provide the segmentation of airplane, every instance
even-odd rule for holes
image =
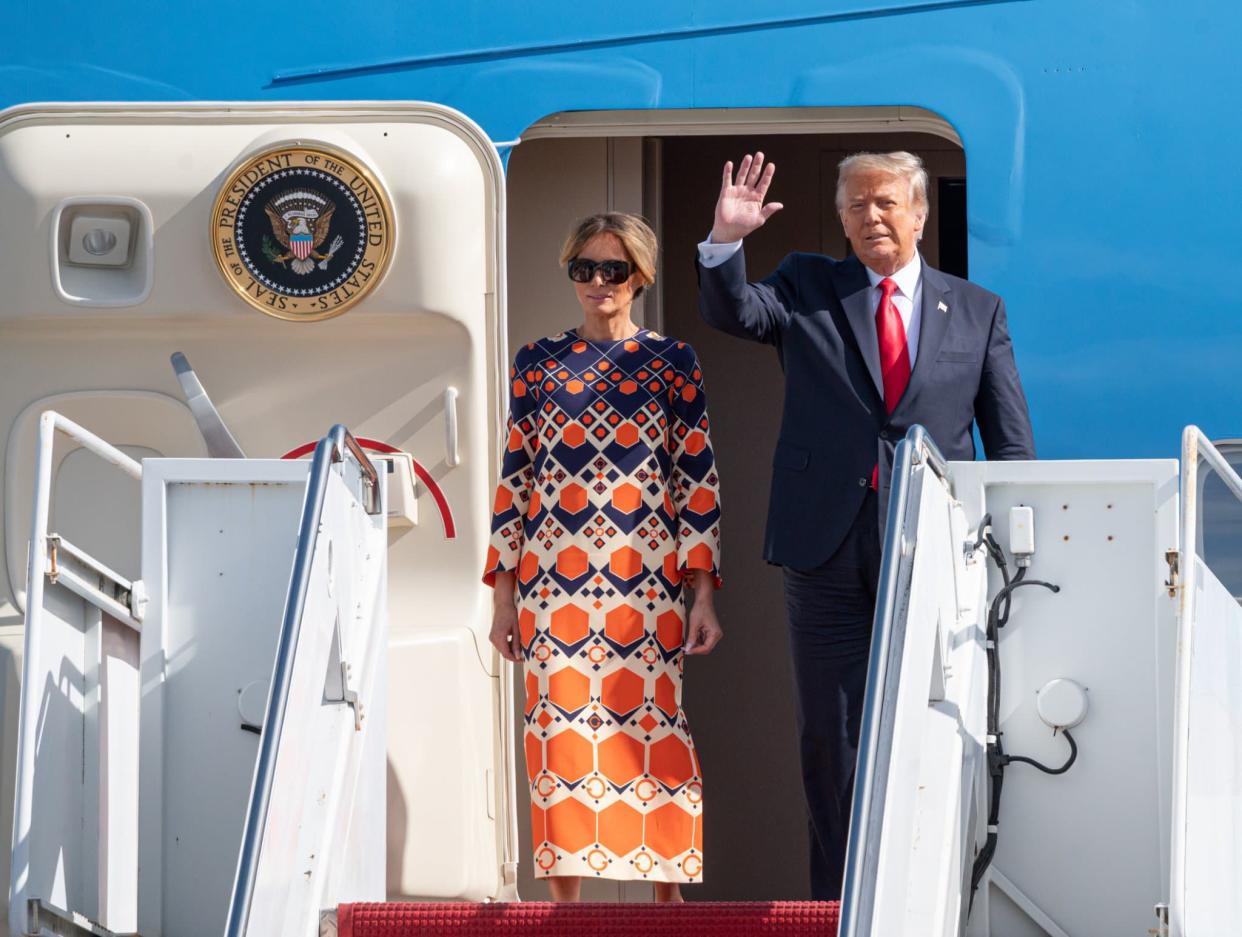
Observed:
[[[77,927],[155,935],[316,931],[360,899],[494,909],[545,894],[532,873],[519,677],[487,644],[491,600],[480,576],[512,350],[577,321],[555,255],[574,218],[603,208],[643,213],[662,240],[657,285],[640,300],[644,324],[693,343],[706,368],[725,507],[724,645],[687,667],[687,705],[708,784],[705,883],[687,891],[695,905],[805,901],[806,850],[778,572],[760,561],[763,491],[769,484],[782,379],[774,355],[712,333],[697,317],[692,256],[708,229],[722,162],[759,148],[778,163],[782,213],[747,242],[751,275],[767,273],[788,250],[845,251],[832,203],[836,162],[855,150],[909,149],[923,157],[933,183],[924,257],[1004,296],[1041,460],[1024,466],[938,462],[933,440],[910,438],[906,491],[888,561],[894,605],[878,616],[870,712],[879,733],[863,755],[846,898],[837,909],[843,934],[1099,935],[1160,929],[1191,937],[1238,929],[1237,766],[1242,668],[1229,598],[1242,595],[1242,514],[1231,468],[1242,464],[1235,362],[1242,334],[1228,277],[1238,199],[1219,160],[1240,136],[1229,120],[1229,36],[1242,14],[1217,0],[1174,11],[1145,0],[1118,7],[1048,0],[868,0],[633,4],[616,12],[552,3],[246,5],[227,0],[206,8],[64,3],[10,11],[0,90],[0,420],[5,436],[0,678],[4,703],[0,826],[13,823],[8,933]],[[340,799],[317,828],[340,852],[287,883],[290,855],[259,848],[292,788],[266,789],[281,765],[271,690],[300,556],[311,592],[332,580],[299,530],[312,480],[327,492],[333,535],[368,562],[349,567],[368,598],[365,629],[339,627],[327,595],[312,609],[324,703],[283,736],[339,746],[319,767]],[[226,235],[252,186],[296,163],[331,176],[372,233],[356,270],[335,283],[347,255],[311,230],[278,232],[265,212],[248,217],[285,286],[264,285]],[[996,720],[1007,753],[1063,764],[1067,726],[1080,754],[1064,775],[1008,765],[998,823],[991,823],[987,673],[1006,667]],[[996,661],[988,661],[987,615],[1005,580],[984,535],[989,514],[998,554],[1061,589],[1016,592]],[[649,885],[598,880],[584,894],[642,915]],[[52,628],[30,668],[30,614]],[[959,586],[955,603],[920,585],[948,578]],[[927,673],[882,680],[904,658]],[[950,527],[926,527],[929,504],[943,506]],[[1017,553],[1026,508],[1036,549]],[[263,899],[296,883],[303,900]],[[962,732],[938,735],[956,705]]]

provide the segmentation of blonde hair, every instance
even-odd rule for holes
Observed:
[[[835,201],[838,212],[845,210],[845,188],[849,178],[858,173],[876,172],[908,180],[911,205],[926,215],[929,207],[928,196],[928,175],[920,157],[906,151],[886,153],[861,152],[848,156],[840,162]]]
[[[640,288],[654,284],[656,275],[657,241],[655,234],[645,220],[638,215],[616,212],[608,212],[589,216],[578,221],[565,241],[560,253],[559,262],[562,266],[574,259],[590,240],[602,234],[613,234],[620,242],[643,283]]]

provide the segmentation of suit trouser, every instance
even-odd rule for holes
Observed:
[[[869,491],[845,540],[828,561],[812,570],[784,569],[784,589],[796,688],[796,706],[803,784],[809,813],[811,896],[818,901],[840,898],[851,810],[857,753],[881,555],[876,493]]]

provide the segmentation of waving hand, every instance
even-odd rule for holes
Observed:
[[[725,243],[739,240],[761,227],[769,218],[784,206],[778,202],[763,203],[774,175],[775,163],[768,163],[765,168],[763,152],[757,152],[753,157],[748,154],[742,158],[735,181],[733,175],[733,165],[731,160],[724,165],[722,185],[716,207],[711,239],[715,243]]]

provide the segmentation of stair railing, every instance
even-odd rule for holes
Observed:
[[[362,475],[364,507],[368,514],[377,514],[380,509],[379,477],[375,467],[349,431],[339,423],[317,444],[312,460],[300,523],[298,540],[285,610],[276,648],[273,672],[252,788],[252,795],[247,812],[225,933],[226,937],[245,936],[253,898],[260,850],[270,804],[278,750],[284,723],[302,620],[308,594],[313,558],[329,480],[334,465],[352,456]]]
[[[953,491],[946,461],[922,425],[913,425],[896,448],[889,501],[868,668],[866,697],[861,721],[853,803],[842,890],[839,937],[870,937],[871,933],[894,725],[905,636],[905,618],[897,616],[898,600],[909,587],[912,545],[904,538],[915,467],[926,465]]]
[[[1189,425],[1183,430],[1180,472],[1181,527],[1180,544],[1168,583],[1178,597],[1178,652],[1175,688],[1175,707],[1170,886],[1169,906],[1171,934],[1184,934],[1183,912],[1185,907],[1188,826],[1187,795],[1189,783],[1187,772],[1189,757],[1192,665],[1195,645],[1195,606],[1198,583],[1197,562],[1199,545],[1202,484],[1200,462],[1215,472],[1234,497],[1242,503],[1242,478],[1219,450],[1197,426]]]
[[[32,675],[41,672],[45,584],[59,584],[123,624],[140,632],[147,599],[141,581],[130,581],[59,534],[48,530],[52,498],[52,474],[57,433],[68,436],[83,448],[138,481],[143,477],[141,464],[80,425],[55,411],[46,411],[40,415],[36,470],[36,487],[31,521],[25,599],[25,655],[23,663],[23,688],[36,685]],[[30,857],[29,848],[35,791],[30,780],[34,775],[40,714],[38,705],[22,705],[19,719],[10,888],[10,923],[25,927],[26,899],[49,896],[27,896]]]

